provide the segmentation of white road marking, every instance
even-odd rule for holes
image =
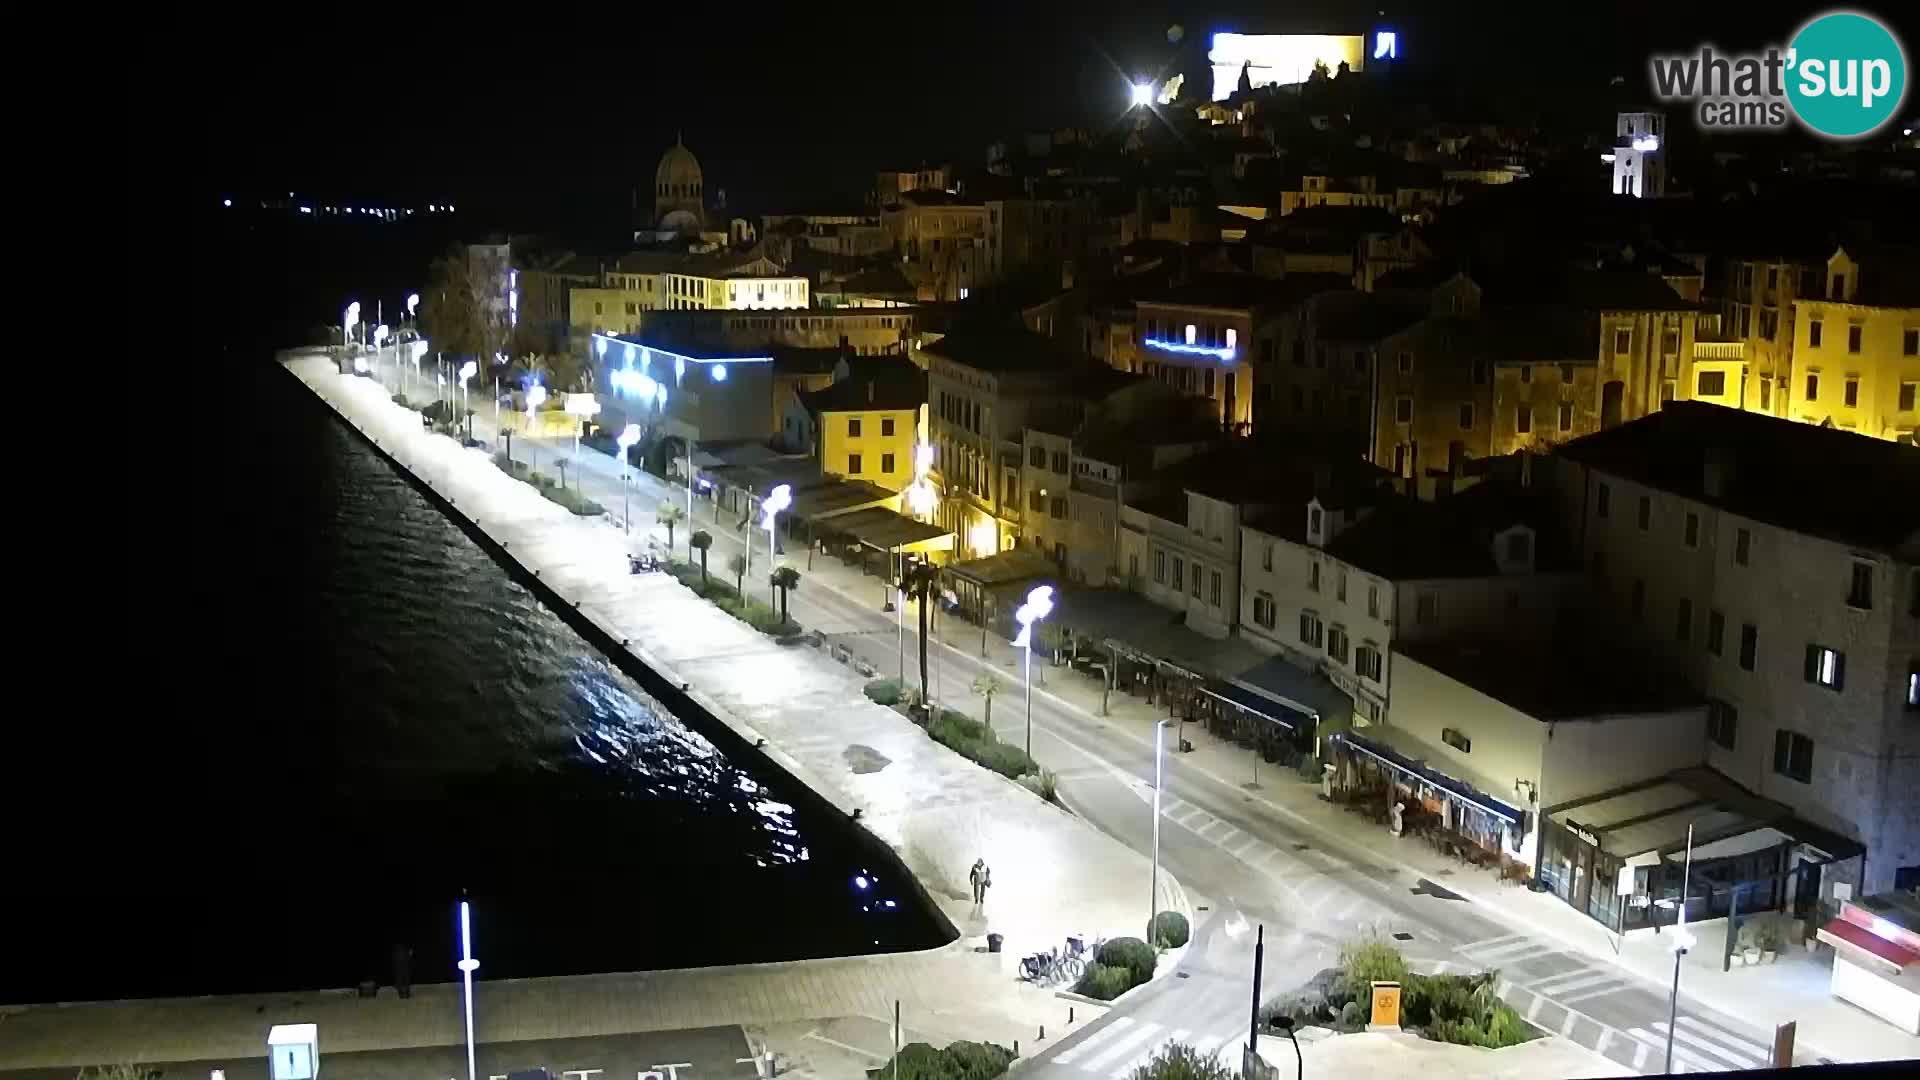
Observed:
[[[1084,1053],[1130,1027],[1135,1023],[1130,1017],[1115,1017],[1104,1027],[1097,1029],[1077,1044],[1058,1054],[1051,1060],[1060,1064],[1069,1064]]]
[[[1091,1072],[1103,1072],[1162,1030],[1157,1023],[1142,1021],[1137,1024],[1122,1037],[1083,1064],[1081,1069]]]
[[[1649,1054],[1649,1048],[1645,1043],[1635,1040],[1633,1044],[1635,1048],[1633,1067],[1636,1072],[1644,1072]]]
[[[1772,1049],[1764,1044],[1741,1036],[1727,1029],[1711,1024],[1692,1016],[1683,1016],[1678,1020],[1683,1029],[1696,1029],[1709,1038],[1713,1038],[1735,1049],[1748,1054],[1764,1063],[1771,1060]]]
[[[1570,1010],[1566,1010],[1564,1019],[1560,1029],[1561,1036],[1570,1038],[1574,1027],[1578,1019],[1577,1015]],[[1536,997],[1536,1001],[1540,1000]]]
[[[1681,1040],[1675,1040],[1673,1056],[1677,1071],[1683,1066],[1699,1071],[1721,1071],[1726,1067],[1694,1053]],[[1667,1044],[1664,1032],[1657,1033],[1644,1028],[1635,1028],[1625,1031],[1627,1035],[1645,1044],[1651,1052],[1661,1054],[1663,1062]]]
[[[1621,979],[1620,973],[1615,971],[1583,969],[1534,981],[1529,984],[1530,989],[1557,997]]]
[[[1766,1063],[1762,1060],[1724,1048],[1687,1030],[1677,1030],[1676,1040],[1678,1044],[1722,1060],[1737,1068],[1762,1068]],[[1667,1035],[1668,1025],[1663,1021],[1657,1021],[1651,1026],[1663,1038]]]
[[[1536,994],[1526,1010],[1524,1016],[1530,1022],[1535,1021],[1540,1010],[1546,999]]]
[[[1603,1027],[1600,1036],[1594,1047],[1594,1053],[1605,1056],[1606,1050],[1612,1041],[1615,1033],[1614,1029],[1610,1027]],[[1570,1009],[1568,1015],[1574,1015]]]
[[[1617,977],[1616,979],[1604,984],[1597,984],[1589,988],[1583,988],[1579,992],[1555,995],[1556,1000],[1564,1004],[1568,1004],[1615,993],[1632,988],[1633,980],[1627,977]]]

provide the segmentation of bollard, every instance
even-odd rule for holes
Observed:
[[[1038,1032],[1037,1041],[1044,1041],[1045,1037],[1045,1032],[1044,1025],[1039,1025]]]
[[[1013,1054],[1016,1059],[1020,1056],[1020,1045],[1019,1040],[1015,1039],[1013,1047]]]
[[[1075,1011],[1073,1006],[1069,1006],[1069,1025],[1075,1022]]]

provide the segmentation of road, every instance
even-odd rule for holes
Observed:
[[[579,1038],[479,1044],[476,1050],[477,1076],[502,1080],[515,1070],[546,1067],[557,1080],[753,1080],[758,1074],[744,1030],[736,1026]],[[321,1032],[320,1074],[330,1080],[448,1080],[467,1077],[464,1045],[337,1053],[328,1051]],[[219,1069],[227,1080],[269,1080],[265,1044],[257,1058],[140,1063],[161,1080],[206,1080]],[[74,1080],[79,1068],[64,1068],[0,1071],[0,1080]]]
[[[1394,934],[1417,972],[1499,970],[1503,998],[1538,1028],[1567,1037],[1635,1072],[1661,1071],[1666,1046],[1668,999],[1665,989],[1549,940],[1511,932],[1474,905],[1372,851],[1362,850],[1206,771],[1181,769],[1178,755],[1169,755],[1162,792],[1161,859],[1172,875],[1219,910],[1197,912],[1196,942],[1178,975],[1136,995],[1102,1020],[1041,1050],[1029,1068],[1051,1075],[1101,1073],[1118,1080],[1142,1055],[1168,1039],[1215,1040],[1224,1050],[1243,1037],[1249,1014],[1253,925],[1265,925],[1268,945],[1263,990],[1271,999],[1333,964],[1339,942],[1370,928]],[[1032,700],[1032,754],[1058,776],[1060,800],[1099,828],[1144,854],[1152,847],[1153,748],[1136,733],[1042,693]],[[844,593],[814,574],[790,598],[791,615],[888,676],[899,672],[903,636],[907,673],[917,676],[917,617],[909,607],[901,619],[880,609],[883,589],[873,578]],[[1732,1018],[1682,1001],[1675,1041],[1675,1072],[1765,1067],[1771,1038]],[[1009,688],[994,708],[994,725],[1005,742],[1025,739],[1019,672],[1011,660],[991,661],[932,637],[929,643],[929,680],[935,700],[978,716],[980,700],[966,690],[983,670],[993,668]],[[618,461],[583,447],[574,477],[617,518],[622,494]],[[680,505],[685,490],[633,469],[633,534],[656,537],[652,509],[669,499]],[[675,540],[683,555],[687,528],[705,528],[715,537],[710,559],[719,565],[744,542],[729,514],[715,524],[701,508],[696,522],[679,525]],[[766,581],[765,533],[748,530],[759,543],[751,580]],[[557,449],[542,439],[541,460],[550,462]],[[484,409],[475,434],[492,437]],[[1078,677],[1055,668],[1053,678]],[[782,561],[805,566],[798,555]]]

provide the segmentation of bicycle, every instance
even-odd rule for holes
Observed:
[[[1024,979],[1037,983],[1045,983],[1053,981],[1057,976],[1056,970],[1059,962],[1055,949],[1032,954],[1021,961],[1021,972]]]

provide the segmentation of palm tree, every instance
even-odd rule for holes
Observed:
[[[924,559],[919,559],[909,564],[903,575],[903,590],[919,599],[919,625],[918,656],[921,681],[921,698],[922,702],[930,700],[928,669],[928,637],[929,603],[938,579],[938,569]]]
[[[799,585],[800,573],[791,567],[783,566],[773,572],[770,579],[773,587],[779,590],[779,612],[783,622],[788,621],[788,594]]]
[[[663,500],[657,515],[657,520],[666,527],[669,535],[669,554],[674,545],[674,531],[677,523],[684,519],[684,513],[677,504],[669,500]]]
[[[743,577],[747,567],[747,561],[743,554],[735,553],[728,558],[728,570],[736,576],[736,593],[743,593]]]
[[[707,530],[696,530],[690,537],[690,547],[698,551],[702,576],[703,588],[707,584],[708,574],[708,553],[713,541],[712,535]]]
[[[994,695],[1004,689],[1004,685],[992,671],[980,673],[971,685],[972,692],[985,698],[985,723],[990,730],[992,702]]]

